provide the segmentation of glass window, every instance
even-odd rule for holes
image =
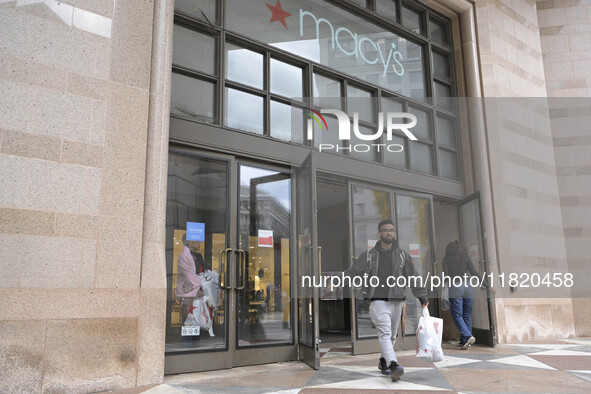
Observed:
[[[281,2],[285,18],[270,21],[274,13],[263,2],[252,2],[241,0],[225,0],[226,24],[228,29],[285,51],[388,89],[408,95],[412,88],[406,88],[408,71],[424,71],[423,60],[420,54],[421,47],[373,22],[347,10],[322,0],[309,0],[305,2]],[[420,49],[415,56],[414,47]]]
[[[409,112],[413,114],[417,117],[417,123],[410,131],[418,138],[428,140],[432,140],[432,132],[431,119],[430,112],[417,108],[418,107],[409,106]]]
[[[455,180],[459,179],[459,176],[457,160],[457,154],[453,152],[443,149],[439,149],[440,165],[440,173],[441,177]]]
[[[373,123],[376,117],[374,106],[374,99],[371,92],[354,87],[355,86],[347,85],[347,93],[348,113],[351,118],[356,111],[359,115],[359,119],[363,121]]]
[[[261,89],[263,89],[263,56],[262,54],[227,43],[226,46],[226,78],[230,80]]]
[[[174,25],[173,40],[173,64],[213,75],[217,74],[215,65],[216,57],[216,53],[215,49],[216,43],[214,38],[198,32],[178,25]]]
[[[437,116],[437,128],[438,144],[447,146],[457,148],[456,141],[455,130],[455,126],[454,121],[445,117],[441,116]]]
[[[429,174],[433,174],[433,160],[432,147],[429,145],[421,143],[413,140],[410,144],[411,156],[411,167],[413,171]]]
[[[434,74],[437,76],[442,77],[447,79],[451,79],[451,72],[449,58],[448,56],[435,51],[432,52],[433,60]]]
[[[406,139],[403,137],[393,134],[391,141],[385,141],[385,144],[389,147],[384,150],[384,162],[385,164],[400,168],[407,168]],[[388,146],[390,145],[400,145],[398,146]]]
[[[434,41],[440,44],[445,46],[449,46],[449,41],[447,25],[431,19],[429,23],[430,38]]]
[[[450,111],[454,110],[453,109],[453,100],[451,92],[451,87],[447,85],[437,82],[435,82],[435,103],[437,107]]]
[[[364,8],[366,8],[367,4],[367,1],[365,0],[349,0],[349,1],[358,5]]]
[[[328,127],[326,128],[321,121],[322,129],[315,120],[312,121],[315,147],[319,149],[321,144],[325,144],[322,148],[322,152],[345,154],[345,150],[342,149],[343,145],[343,141],[339,140],[338,131],[338,124],[337,119],[335,116],[328,114],[323,115]],[[309,114],[305,119],[312,118]]]
[[[215,85],[216,84],[192,78],[176,73],[172,73],[171,94],[171,106],[170,110],[172,116],[208,123],[212,123],[216,121],[214,102],[216,102]]]
[[[382,103],[382,112],[384,115],[389,112],[404,112],[403,109],[403,104],[399,101],[396,99],[389,97],[382,97],[381,101]]]
[[[271,100],[270,126],[271,136],[282,140],[300,143],[304,143],[304,121],[302,109]]]
[[[285,63],[275,59],[271,59],[270,64],[270,90],[272,93],[291,98],[303,98],[302,70],[301,68]]]
[[[406,60],[402,75],[395,75],[397,78],[390,74],[392,81],[396,80],[394,88],[394,91],[410,97],[425,97],[425,76],[423,64],[423,49],[420,45],[408,40],[401,40],[397,47],[398,50]]]
[[[264,116],[263,105],[264,101],[262,97],[240,91],[235,89],[227,88],[225,96],[225,126],[258,134],[264,134]]]
[[[313,75],[313,87],[314,105],[318,107],[325,108],[342,109],[341,100],[341,85],[340,81],[329,78],[316,74]]]
[[[380,141],[367,141],[359,139],[354,132],[353,125],[351,125],[351,137],[350,144],[351,150],[349,154],[350,156],[369,161],[380,162],[380,155],[375,148],[370,145]],[[376,130],[374,129],[359,125],[359,132],[364,135],[372,135],[376,134]]]
[[[206,21],[215,24],[217,23],[216,12],[216,0],[174,0],[174,7],[175,11],[197,19]]]
[[[421,34],[421,14],[414,10],[403,5],[401,13],[401,19],[402,25],[406,27],[416,33]]]
[[[380,16],[393,22],[397,22],[397,13],[396,4],[395,0],[376,0],[376,13]]]

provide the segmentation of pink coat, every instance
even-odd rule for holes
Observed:
[[[201,282],[200,278],[196,273],[195,263],[189,248],[185,246],[179,258],[178,263],[176,297],[180,298],[183,297],[196,297],[197,293],[201,286]]]

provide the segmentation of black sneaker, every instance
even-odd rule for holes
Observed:
[[[378,367],[382,374],[388,375],[390,374],[390,370],[387,365],[386,360],[382,357],[380,357]]]
[[[392,381],[395,382],[399,380],[404,373],[404,368],[394,361],[392,361],[389,366],[390,373]]]

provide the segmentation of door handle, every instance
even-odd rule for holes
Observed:
[[[240,249],[236,250],[233,251],[238,254],[240,256],[239,267],[239,273],[238,271],[239,278],[242,278],[242,282],[241,286],[237,286],[234,290],[242,290],[244,289],[246,284],[245,271],[245,263],[246,259],[245,256],[246,254],[244,250]]]
[[[220,275],[220,288],[225,289],[231,289],[231,283],[230,285],[226,287],[225,282],[227,269],[228,267],[227,261],[227,257],[224,260],[223,256],[227,256],[227,253],[228,252],[234,250],[231,248],[225,248],[227,249],[220,250],[219,254],[220,256],[220,268],[221,266]]]

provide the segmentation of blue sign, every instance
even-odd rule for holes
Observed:
[[[187,222],[186,227],[187,232],[186,233],[186,241],[204,241],[205,235],[205,223],[191,222]]]

